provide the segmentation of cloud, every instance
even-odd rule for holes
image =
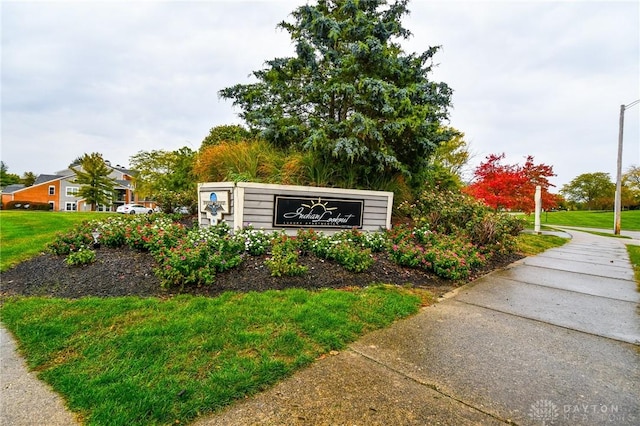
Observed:
[[[212,126],[241,122],[230,102],[218,99],[218,90],[235,84],[251,82],[250,73],[263,68],[266,60],[294,54],[289,35],[275,26],[305,1],[228,1],[40,2],[2,2],[2,159],[13,173],[49,173],[64,168],[72,160],[86,152],[100,152],[114,163],[127,164],[130,156],[141,150],[197,148]],[[555,168],[558,186],[579,174],[598,171],[614,173],[618,131],[619,105],[640,98],[639,6],[637,2],[414,1],[408,4],[411,13],[402,23],[415,35],[403,44],[407,51],[421,53],[434,44],[443,46],[435,57],[433,80],[445,82],[455,90],[450,124],[465,133],[478,162],[491,153],[505,152],[509,162],[521,162],[526,154]],[[625,165],[640,164],[640,105],[625,114]]]

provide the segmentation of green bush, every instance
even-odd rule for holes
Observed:
[[[517,249],[516,238],[524,228],[524,220],[508,214],[490,212],[482,216],[478,217],[470,221],[467,225],[466,229],[473,243],[483,248],[484,253],[503,254],[512,253]]]
[[[96,258],[96,253],[92,250],[86,247],[81,247],[76,251],[72,252],[66,257],[65,262],[68,266],[80,266],[89,264],[94,262]]]
[[[400,265],[421,268],[433,272],[440,277],[453,280],[458,280],[467,278],[473,269],[483,266],[486,262],[486,258],[474,244],[459,235],[444,235],[433,232],[425,226],[421,228],[410,228],[404,224],[388,233],[391,244],[389,252],[390,258]]]
[[[327,257],[332,260],[334,260],[347,270],[353,272],[361,272],[367,270],[374,262],[370,249],[362,249],[357,247],[352,243],[348,241],[333,240],[337,244],[332,245]]]
[[[52,210],[51,205],[45,202],[17,201],[9,201],[3,207],[4,209],[11,210],[30,210],[47,211]]]
[[[216,226],[203,228],[195,228],[187,232],[183,238],[177,241],[175,245],[170,245],[154,252],[159,266],[154,271],[161,281],[163,287],[191,285],[211,285],[215,280],[216,273],[225,271],[239,265],[242,261],[242,254],[244,250],[244,239],[230,234],[228,226],[224,224]]]
[[[271,250],[271,257],[265,260],[265,263],[270,270],[272,276],[293,276],[302,275],[307,272],[308,268],[298,263],[299,257],[299,248],[295,239],[283,234],[274,240]]]
[[[47,247],[48,251],[56,255],[68,255],[68,254],[79,250],[84,247],[91,245],[94,241],[93,237],[91,233],[93,229],[90,222],[84,222],[74,230],[66,233],[59,233],[53,242],[50,243]]]
[[[441,235],[453,235],[459,239],[469,241],[485,254],[497,253],[504,254],[512,252],[516,249],[515,238],[524,227],[524,221],[507,213],[496,213],[482,203],[460,192],[450,191],[426,191],[413,203],[404,203],[399,206],[399,211],[411,220],[417,228],[424,228]]]

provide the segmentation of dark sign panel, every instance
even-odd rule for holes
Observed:
[[[321,197],[316,198],[275,195],[273,227],[298,227],[329,228],[361,228],[364,200],[341,199]]]

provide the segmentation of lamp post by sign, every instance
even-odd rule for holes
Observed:
[[[620,235],[621,222],[620,218],[621,214],[621,201],[622,177],[621,179],[622,171],[622,155],[623,145],[624,123],[624,116],[625,110],[640,103],[640,98],[626,105],[621,105],[620,107],[619,130],[617,163],[616,184],[616,188],[614,206],[614,235]]]

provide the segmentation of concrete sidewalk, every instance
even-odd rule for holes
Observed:
[[[530,425],[640,425],[640,318],[638,311],[640,299],[624,245],[631,241],[597,236],[572,230],[573,239],[564,246],[523,260],[460,289],[445,300],[383,330],[369,334],[339,354],[324,359],[257,396],[236,404],[216,415],[200,419],[195,425],[492,425],[507,424]],[[26,370],[9,335],[3,330],[1,336],[1,425],[74,425],[73,416],[65,412],[61,400]]]
[[[65,426],[78,424],[73,415],[66,410],[62,399],[47,385],[36,378],[35,374],[28,370],[24,361],[17,352],[13,338],[5,328],[0,326],[0,425],[23,426]]]
[[[339,355],[322,360],[264,393],[240,403],[217,415],[197,421],[196,425],[424,425],[507,424],[530,425],[640,425],[640,318],[638,314],[639,296],[624,244],[629,241],[570,231],[574,239],[564,246],[518,262],[505,270],[488,275],[448,299],[386,329],[367,335]]]

